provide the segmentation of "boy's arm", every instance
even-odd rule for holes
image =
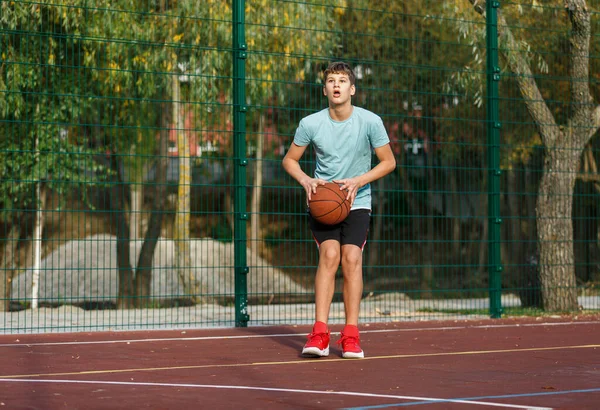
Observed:
[[[396,161],[392,150],[389,143],[374,150],[379,162],[378,164],[365,174],[352,178],[337,180],[333,181],[341,184],[341,190],[347,189],[348,193],[347,198],[352,204],[358,191],[361,187],[379,179],[393,171],[396,167]]]
[[[288,151],[282,161],[282,165],[286,172],[304,187],[309,201],[311,198],[311,194],[316,192],[316,187],[319,185],[324,185],[326,181],[312,178],[305,173],[301,168],[299,162],[307,147],[308,146],[300,146],[292,143]]]

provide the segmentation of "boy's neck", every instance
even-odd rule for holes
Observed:
[[[353,109],[353,105],[351,103],[338,106],[331,106],[330,104],[329,110],[329,114],[332,119],[336,121],[344,121],[348,119],[352,115]]]

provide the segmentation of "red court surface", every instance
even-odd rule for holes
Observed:
[[[0,408],[13,409],[377,409],[413,408],[420,409],[476,409],[497,408],[520,409],[600,409],[600,316],[587,316],[576,318],[540,318],[437,322],[410,322],[362,325],[361,340],[366,359],[341,359],[338,345],[332,342],[330,357],[316,359],[304,358],[299,353],[309,330],[308,326],[121,332],[75,333],[0,336]],[[332,326],[332,341],[337,340],[341,326]]]

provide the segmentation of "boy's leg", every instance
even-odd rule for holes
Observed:
[[[346,320],[346,324],[341,333],[341,338],[338,343],[342,344],[342,357],[347,358],[364,358],[364,353],[360,345],[358,324],[360,307],[363,289],[363,249],[365,245],[370,221],[370,210],[360,209],[351,212],[348,218],[342,223],[341,240],[341,250],[342,254],[341,261],[344,281],[343,292]]]
[[[362,249],[355,245],[342,245],[342,269],[344,282],[343,283],[343,296],[346,320],[346,324],[357,326],[358,324],[360,305],[363,289],[363,276],[362,263],[363,253]]]
[[[335,276],[340,263],[340,243],[335,240],[325,240],[319,247],[319,262],[315,279],[315,297],[316,321],[328,323],[328,317],[330,312],[330,308],[335,288]]]
[[[313,356],[328,356],[329,352],[330,333],[327,325],[330,307],[335,289],[335,276],[340,263],[340,243],[336,240],[326,240],[319,245],[319,263],[315,279],[315,294],[316,320],[311,333],[308,336],[308,340],[302,349],[302,354]]]
[[[360,345],[358,322],[361,298],[363,289],[362,266],[362,249],[354,245],[342,245],[342,268],[344,279],[343,295],[346,318],[346,324],[341,333],[341,338],[338,343],[342,345],[342,357],[347,358],[364,358],[364,353]]]

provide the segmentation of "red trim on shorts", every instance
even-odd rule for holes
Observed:
[[[361,251],[364,251],[364,248],[366,244],[367,240],[367,239],[366,237],[361,247]]]
[[[317,245],[318,248],[320,248],[320,244],[312,232],[311,233],[311,237],[312,235],[313,239]]]

